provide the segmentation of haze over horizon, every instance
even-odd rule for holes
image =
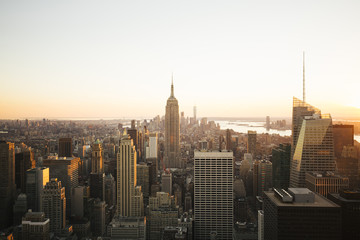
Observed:
[[[63,1],[59,2],[37,1],[1,1],[0,6],[0,119],[49,118],[147,118],[165,114],[166,101],[170,94],[171,74],[174,73],[175,96],[179,102],[180,112],[184,111],[186,116],[192,116],[192,108],[196,104],[199,117],[269,117],[291,118],[292,96],[302,98],[302,52],[306,51],[306,101],[336,119],[360,119],[360,99],[357,92],[360,87],[360,34],[358,30],[360,2],[356,1],[256,1],[184,1],[180,2],[158,1],[109,1],[105,2],[89,1]]]

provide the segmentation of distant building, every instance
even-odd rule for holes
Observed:
[[[355,239],[360,239],[359,223],[360,223],[360,191],[353,191],[345,190],[338,193],[332,193],[328,194],[328,199],[340,206],[342,211],[342,217],[341,215],[342,223],[342,240]]]
[[[35,167],[35,164],[34,155],[30,147],[29,149],[25,149],[21,152],[15,154],[15,181],[17,188],[21,190],[22,194],[26,192],[26,172],[27,170]]]
[[[337,125],[333,125],[333,129],[334,147],[334,153],[336,158],[340,158],[342,154],[343,148],[345,146],[354,146],[354,125],[343,125],[335,124]]]
[[[22,220],[22,240],[34,240],[32,239],[41,240],[49,240],[50,238],[50,219],[45,217],[45,213],[43,212],[32,212],[30,209],[25,215]]]
[[[72,138],[60,138],[59,141],[59,157],[72,157],[73,149],[72,142]]]
[[[256,131],[248,131],[247,140],[247,153],[253,154],[252,155],[255,160],[256,154],[256,145],[257,139],[256,141],[257,135]]]
[[[280,144],[277,148],[273,148],[272,151],[272,165],[273,173],[272,171],[273,183],[273,187],[286,189],[289,187],[290,177],[290,171],[291,145],[289,144]]]
[[[270,116],[266,116],[266,129],[269,130],[270,128]]]
[[[0,217],[0,230],[9,227],[13,222],[13,213],[12,208],[15,198],[16,189],[15,178],[15,152],[14,143],[7,142],[3,141],[0,141]]]
[[[356,146],[344,146],[342,151],[342,155],[340,157],[336,157],[336,168],[339,174],[345,176],[349,178],[349,187],[352,189],[356,189],[359,185],[359,167],[358,150]]]
[[[256,196],[263,196],[264,192],[264,191],[268,191],[272,186],[272,164],[270,161],[266,160],[257,160],[254,162],[253,169],[253,190],[254,198],[256,198]]]
[[[273,191],[265,192],[264,203],[264,235],[266,240],[301,240],[305,239],[314,240],[324,239],[325,240],[340,239],[341,235],[341,211],[340,207],[324,197],[314,193],[305,188],[289,188],[288,191],[277,189]]]
[[[195,205],[194,209],[195,229],[195,239],[209,239],[211,233],[216,233],[218,239],[232,239],[233,229],[233,162],[233,152],[194,152],[194,158],[195,166],[194,170],[195,186]]]
[[[306,187],[312,191],[318,193],[323,196],[327,197],[329,193],[337,193],[342,189],[348,189],[349,187],[349,179],[346,177],[341,176],[336,174],[332,172],[307,172],[305,177],[306,183]]]
[[[65,227],[66,213],[66,204],[65,189],[62,185],[60,180],[59,182],[56,178],[52,178],[46,185],[41,195],[41,199],[40,206],[41,211],[45,213],[45,217],[50,219],[50,231],[55,233],[60,234]]]

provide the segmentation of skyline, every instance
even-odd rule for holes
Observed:
[[[187,1],[179,3],[162,1],[116,2],[99,3],[95,1],[64,1],[57,3],[38,1],[32,3],[3,1],[0,5],[0,80],[1,85],[0,108],[0,119],[52,118],[151,118],[157,115],[164,116],[166,101],[170,94],[171,76],[174,72],[175,97],[179,100],[179,112],[184,111],[186,116],[192,116],[192,108],[196,104],[199,117],[280,117],[291,118],[292,96],[302,98],[302,52],[305,51],[306,99],[308,103],[337,118],[357,119],[360,115],[360,100],[358,96],[360,69],[360,33],[357,28],[360,17],[357,13],[360,3],[356,1],[306,1],[290,3],[283,1],[253,3],[249,1],[208,2],[202,1],[193,2]]]

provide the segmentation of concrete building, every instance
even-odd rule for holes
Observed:
[[[7,142],[3,141],[0,141],[0,217],[0,229],[7,228],[13,223],[12,208],[15,198],[16,189],[15,178],[15,152],[14,143]]]
[[[153,133],[149,134],[149,148],[147,152],[145,153],[147,154],[146,158],[153,158],[157,159],[158,157],[158,138],[157,133]]]
[[[76,187],[79,186],[79,182],[78,178],[79,174],[79,166],[80,158],[76,157],[49,157],[43,161],[43,166],[49,168],[50,174],[50,178],[56,178],[60,181],[62,186],[65,187],[66,201],[67,208],[66,213],[67,217],[71,217],[71,190]]]
[[[307,172],[305,177],[306,183],[306,187],[310,190],[319,194],[325,197],[327,197],[329,193],[338,193],[342,189],[348,189],[349,187],[349,178],[338,175],[333,172]]]
[[[107,227],[107,237],[108,237],[112,240],[121,240],[125,239],[144,240],[146,239],[146,218],[142,217],[124,217],[116,216]]]
[[[35,168],[27,170],[26,175],[26,192],[28,205],[28,209],[32,209],[33,213],[34,212],[40,211],[40,197],[46,184],[49,182],[50,178],[49,168],[44,167],[38,168]]]
[[[22,220],[22,240],[49,240],[50,238],[50,219],[46,217],[44,212],[32,212],[30,209],[25,215]]]
[[[182,168],[183,166],[182,162],[180,158],[180,127],[179,108],[178,101],[174,95],[174,87],[172,82],[171,89],[171,94],[167,101],[165,117],[165,149],[164,162],[166,168]]]
[[[211,233],[216,235],[216,239],[232,239],[233,229],[233,152],[195,152],[194,155],[195,166],[194,171],[195,185],[194,189],[195,201],[194,213],[195,223],[195,239],[209,239]]]
[[[101,144],[99,142],[95,142],[91,147],[92,152],[91,155],[92,169],[92,173],[102,173],[104,172],[103,165],[103,152]]]
[[[166,192],[170,195],[172,195],[172,174],[169,172],[163,172],[161,176],[161,180],[162,188],[161,186],[162,192]]]
[[[266,240],[301,240],[305,239],[312,240],[325,240],[340,239],[341,235],[341,211],[340,207],[329,200],[320,195],[316,194],[305,188],[289,188],[288,191],[278,189],[274,189],[274,191],[265,192],[264,203],[264,235]]]
[[[59,182],[56,178],[52,178],[45,186],[42,194],[41,195],[41,199],[40,206],[41,212],[45,212],[45,217],[50,219],[50,231],[56,234],[60,234],[65,227],[66,213],[66,204],[65,189],[62,185],[60,180]]]

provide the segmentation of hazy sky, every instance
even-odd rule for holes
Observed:
[[[302,98],[302,51],[306,51],[306,97],[308,102],[336,118],[347,117],[360,118],[360,1],[339,0],[263,1],[173,1],[169,0],[119,1],[4,1],[0,3],[0,118],[52,117],[152,117],[158,114],[164,115],[166,101],[170,94],[171,73],[174,73],[175,95],[179,101],[180,111],[185,111],[185,115],[192,115],[192,108],[196,103],[199,116],[247,117],[268,116],[291,117],[292,96]]]

